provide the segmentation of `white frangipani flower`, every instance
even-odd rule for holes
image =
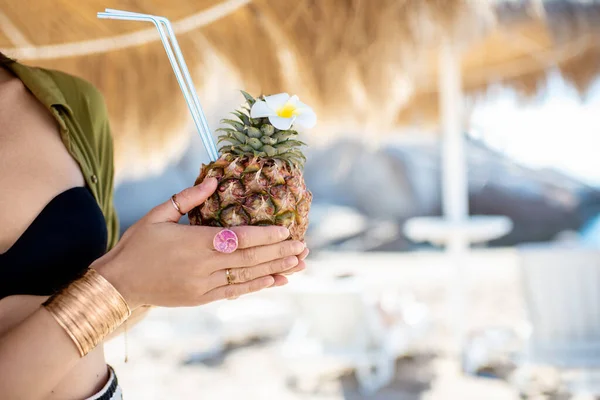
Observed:
[[[250,118],[263,118],[267,117],[272,125],[276,128],[282,130],[290,129],[293,123],[297,123],[306,128],[311,128],[315,126],[317,119],[316,115],[312,109],[307,105],[301,102],[297,95],[291,96],[286,93],[282,93],[269,96],[265,96],[264,100],[256,100],[251,109]]]

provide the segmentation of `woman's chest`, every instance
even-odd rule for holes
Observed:
[[[61,138],[57,122],[43,106],[28,92],[17,87],[0,92],[0,156],[0,254],[6,252],[17,240],[46,205],[58,194],[72,187],[84,185],[83,175],[78,165],[69,153]]]

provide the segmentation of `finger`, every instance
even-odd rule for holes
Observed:
[[[297,257],[301,260],[307,259],[306,258],[310,252],[311,251],[307,248]]]
[[[285,241],[280,243],[271,245],[250,248],[238,250],[233,253],[226,255],[222,255],[214,260],[221,263],[221,269],[240,267],[245,267],[254,266],[278,259],[301,254],[305,247],[304,243],[297,241]],[[222,268],[224,264],[226,267]]]
[[[288,280],[284,275],[281,275],[277,274],[279,275],[273,275],[274,280],[275,278],[275,283],[271,286],[273,287],[277,287],[286,285],[289,281]]]
[[[238,249],[242,249],[279,243],[289,238],[290,234],[289,230],[285,227],[275,226],[239,226],[227,228],[235,233],[238,239]],[[215,247],[213,241],[216,234],[223,230],[223,228],[210,228],[212,233],[204,236],[207,241],[206,241],[205,245],[211,248]]]
[[[239,297],[246,294],[259,291],[270,287],[275,283],[275,279],[271,276],[266,276],[248,282],[223,286],[216,288],[206,293],[206,298],[208,302],[224,299]]]
[[[288,276],[298,272],[300,272],[306,269],[306,265],[304,261],[299,261],[298,265],[291,269],[282,273],[284,275]]]
[[[247,282],[262,277],[282,273],[290,270],[297,266],[299,262],[298,258],[295,255],[281,259],[275,260],[252,267],[232,268],[224,270],[220,270],[213,273],[210,278],[210,285],[214,288],[229,284],[227,276],[227,271],[229,271],[231,282],[234,284]]]
[[[174,196],[183,214],[187,213],[195,207],[200,205],[206,201],[215,191],[217,187],[217,180],[213,178],[207,178],[200,184],[183,190]],[[150,221],[154,223],[163,222],[178,222],[182,216],[174,205],[171,199],[159,205],[150,211],[147,216]]]
[[[235,232],[238,238],[238,248],[240,249],[275,244],[283,241],[289,238],[290,234],[289,230],[285,227],[277,226],[241,226],[230,228],[230,229]]]

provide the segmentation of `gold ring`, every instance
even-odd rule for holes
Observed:
[[[171,201],[174,207],[182,216],[185,215],[181,210],[180,205],[177,201],[176,198],[176,194],[175,194],[171,196]]]
[[[232,272],[231,274],[231,269],[227,268],[225,272],[226,272],[227,284],[230,285],[234,283],[233,281],[234,279]]]

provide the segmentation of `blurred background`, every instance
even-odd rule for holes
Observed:
[[[241,88],[254,95],[289,92],[316,109],[318,126],[301,134],[308,145],[305,179],[314,196],[307,239],[311,251],[307,271],[286,286],[240,299],[189,309],[154,309],[144,321],[107,345],[108,360],[116,369],[127,399],[435,399],[595,398],[600,394],[600,161],[597,155],[600,144],[600,0],[151,0],[90,0],[83,2],[40,0],[0,0],[0,50],[24,63],[62,70],[90,80],[103,92],[109,108],[116,152],[116,203],[123,232],[154,206],[194,182],[202,163],[209,162],[155,28],[150,23],[98,20],[95,13],[107,7],[164,16],[171,19],[213,133],[223,117],[242,104]]]

